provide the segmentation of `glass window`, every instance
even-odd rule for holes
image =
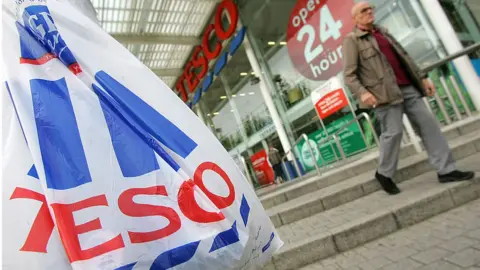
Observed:
[[[201,100],[207,118],[207,122],[211,125],[217,137],[228,151],[234,148],[238,145],[243,142],[243,139],[240,132],[234,115],[232,114],[231,107],[228,101],[225,89],[222,85],[220,78],[216,78],[215,80],[206,93],[203,94]]]
[[[272,82],[271,87],[272,95],[285,126],[290,126],[293,139],[297,138],[303,133],[308,133],[319,127],[319,120],[315,113],[310,97],[310,93],[326,81],[314,81],[303,76],[294,65],[290,57],[287,46],[286,34],[291,12],[298,1],[295,0],[269,1],[237,0],[242,21],[250,31],[251,37],[257,45],[258,53],[267,66],[265,71]],[[432,34],[427,32],[419,17],[424,14],[419,14],[420,5],[412,6],[411,0],[373,0],[372,4],[376,6],[377,23],[387,27],[394,36],[404,45],[406,49],[421,66],[426,65],[439,59],[439,53],[442,49],[438,40],[432,41]],[[230,74],[228,78],[230,87],[239,88],[237,93],[238,109],[245,127],[249,136],[258,130],[255,123],[259,122],[260,126],[269,125],[269,115],[265,107],[254,98],[250,102],[248,98],[240,99],[240,92],[245,95],[256,89],[260,95],[259,87],[255,85],[257,78],[252,72],[248,63],[242,63],[239,61],[234,74]],[[331,117],[326,121],[332,121],[348,112],[348,108]],[[248,82],[239,83],[242,77],[250,77]],[[349,95],[355,109],[357,101]],[[275,134],[267,140],[272,140]],[[245,55],[244,60],[248,61]],[[267,121],[263,120],[264,116]],[[240,76],[240,80],[236,77]]]
[[[426,32],[424,28],[420,28],[411,33],[411,35],[400,41],[410,55],[414,58],[419,66],[422,67],[434,62],[440,59],[438,51],[443,49],[440,47],[435,47],[432,42],[428,37]]]
[[[465,0],[465,3],[471,12],[478,26],[480,23],[480,1],[476,0]]]
[[[464,1],[444,0],[440,0],[440,4],[441,4],[447,16],[463,45],[466,46],[480,41],[480,29],[478,19],[480,15],[479,13],[480,9],[478,1]]]
[[[325,81],[316,81],[305,78],[296,68],[292,62],[286,44],[286,32],[290,13],[297,1],[283,1],[279,2],[271,1],[267,2],[248,0],[240,0],[242,18],[260,44],[260,48],[266,61],[274,84],[273,95],[281,101],[283,110],[289,111],[299,104],[303,99],[308,98],[314,89],[322,85]],[[408,52],[417,60],[419,65],[423,66],[439,59],[439,53],[442,49],[437,40],[433,42],[421,22],[417,13],[409,0],[375,0],[371,3],[376,6],[377,23],[387,27],[392,34],[403,44]]]
[[[241,19],[249,31],[249,35],[263,71],[265,72],[268,86],[291,142],[303,133],[310,134],[321,127],[310,98],[310,93],[326,81],[316,81],[305,78],[296,68],[290,57],[287,46],[286,34],[290,14],[297,1],[293,0],[271,1],[237,0]],[[277,133],[272,130],[273,124],[262,95],[259,74],[254,74],[244,49],[240,48],[222,71],[223,80],[217,78],[214,84],[216,90],[206,99],[214,125],[227,149],[231,150],[243,142],[248,142],[237,151],[256,151],[266,143],[279,143]],[[443,49],[434,32],[427,22],[420,5],[414,0],[372,0],[376,7],[377,23],[387,27],[417,62],[421,67],[437,60]],[[350,111],[346,108],[326,119],[325,124],[342,117]],[[348,93],[355,110],[357,104]],[[231,101],[226,97],[231,95]]]

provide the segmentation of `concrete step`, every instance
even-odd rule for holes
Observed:
[[[311,177],[306,177],[287,182],[280,185],[272,185],[256,192],[266,210],[268,209],[304,195],[335,184],[363,173],[371,171],[377,167],[378,151],[374,150],[365,154],[359,159],[354,160],[342,166],[328,171],[319,176],[313,173]],[[447,139],[452,140],[471,133],[480,130],[480,114],[471,118],[457,122],[449,126],[442,129]],[[402,146],[400,157],[402,159],[409,157],[416,154],[413,146],[410,144]]]
[[[441,270],[480,270],[480,199],[478,199],[409,227],[373,241],[354,249],[339,254],[329,258],[301,268],[301,270],[337,270],[344,269],[355,270]]]
[[[374,169],[322,189],[312,192],[273,207],[266,210],[275,226],[278,227],[294,222],[318,213],[352,201],[365,196],[381,189],[381,188],[374,176]],[[429,171],[433,169],[429,164],[428,157],[424,152],[400,161],[398,170],[394,180],[398,183],[402,182]],[[480,134],[475,133],[471,133],[450,141],[450,145],[455,159],[462,159],[470,155],[480,152]]]
[[[477,171],[477,176],[475,180],[456,183],[442,184],[438,183],[435,172],[424,173],[408,181],[400,183],[401,193],[392,197],[382,191],[378,191],[353,201],[278,228],[278,234],[285,244],[280,251],[275,254],[272,260],[265,269],[289,270],[299,268],[339,253],[344,252],[373,240],[422,221],[480,197],[480,152],[458,161],[458,169],[472,169]],[[476,151],[480,150],[480,143],[476,143]]]

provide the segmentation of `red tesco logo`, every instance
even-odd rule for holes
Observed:
[[[217,7],[213,24],[208,25],[202,37],[202,43],[194,48],[192,57],[186,66],[183,73],[177,82],[176,88],[184,102],[188,101],[188,94],[185,86],[185,82],[190,93],[194,93],[199,83],[205,76],[208,70],[210,62],[218,57],[223,48],[222,42],[232,37],[236,31],[239,17],[239,12],[237,7],[232,0],[224,0]],[[224,29],[223,22],[224,14],[229,19],[230,23],[227,29]],[[209,44],[212,37],[216,37],[216,41],[212,44]]]
[[[194,173],[193,180],[185,181],[180,188],[178,195],[179,208],[184,216],[197,223],[211,223],[224,220],[224,215],[220,212],[209,212],[200,207],[194,196],[194,186],[197,185],[213,204],[220,210],[229,207],[235,200],[235,187],[226,172],[219,166],[212,162],[204,162],[198,166]],[[124,240],[121,233],[108,241],[88,249],[82,249],[78,238],[80,234],[102,229],[101,216],[82,224],[76,224],[74,217],[74,212],[93,207],[109,207],[105,193],[70,204],[52,203],[51,206],[61,239],[70,262],[86,260],[99,256],[114,250],[125,248]],[[178,231],[182,226],[179,214],[172,207],[135,203],[133,197],[141,195],[155,195],[168,196],[165,186],[161,185],[143,188],[133,188],[123,191],[117,199],[119,210],[125,215],[131,217],[139,217],[162,216],[170,222],[163,228],[147,232],[141,232],[127,231],[129,239],[132,244],[139,244],[158,240],[171,235]],[[48,243],[55,225],[48,209],[47,203],[44,195],[28,189],[17,187],[14,191],[10,199],[32,199],[42,203],[25,242],[20,251],[25,251],[46,253]],[[207,171],[211,171],[220,176],[227,186],[229,193],[225,198],[209,191],[203,182],[203,174]]]

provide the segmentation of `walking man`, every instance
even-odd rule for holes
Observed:
[[[275,181],[280,182],[284,181],[282,165],[281,164],[281,156],[278,150],[271,145],[269,147],[268,153],[268,157],[271,165],[272,165],[275,175]]]
[[[433,96],[436,90],[434,86],[427,78],[427,74],[422,72],[400,44],[390,35],[386,29],[374,23],[374,8],[367,2],[359,2],[352,9],[352,16],[356,26],[353,31],[346,36],[343,42],[344,81],[347,86],[360,102],[361,108],[374,108],[381,126],[379,166],[375,176],[385,191],[391,195],[401,192],[392,180],[398,164],[400,147],[403,133],[402,117],[405,112],[421,137],[429,157],[429,161],[437,171],[438,179],[440,183],[474,179],[474,173],[458,171],[455,166],[451,151],[436,121],[426,107],[422,99],[423,95]]]

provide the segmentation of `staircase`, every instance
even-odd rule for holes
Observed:
[[[438,183],[436,175],[429,164],[426,152],[416,153],[412,145],[403,145],[401,152],[401,158],[395,180],[402,191],[401,195],[388,196],[373,177],[377,164],[378,152],[371,152],[359,159],[324,173],[320,176],[315,175],[292,181],[276,187],[272,187],[256,192],[285,244],[274,256],[264,269],[273,269],[282,270],[297,269],[360,246],[374,240],[415,224],[480,197],[480,115],[448,126],[442,130],[448,139],[459,168],[477,171],[476,179],[471,181],[447,184]]]

